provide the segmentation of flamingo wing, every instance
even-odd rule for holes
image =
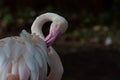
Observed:
[[[25,60],[30,70],[31,72],[32,70],[32,75],[31,73],[32,78],[35,78],[31,80],[38,80],[36,79],[44,80],[47,75],[47,60],[46,62],[47,54],[47,48],[44,40],[43,40],[34,34],[33,35],[29,35],[26,31],[22,31],[22,32],[21,36],[25,38],[27,40],[24,40],[28,42],[26,42],[27,48],[27,52],[25,52],[24,57]],[[27,37],[29,38],[26,38]],[[32,44],[29,44],[30,43]]]
[[[30,77],[31,80],[45,80],[45,79],[47,76],[47,57],[48,59],[47,51],[47,47],[44,40],[43,40],[37,36],[36,35],[32,35],[28,33],[25,31],[23,31],[20,36],[21,37],[11,37],[5,38],[0,40],[0,80],[7,80],[7,76],[11,75],[15,76],[19,75],[19,79],[22,80],[26,80]]]

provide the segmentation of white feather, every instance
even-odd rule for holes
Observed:
[[[0,78],[2,78],[0,80],[6,80],[8,78],[6,76],[10,73],[11,65],[11,63],[7,61],[3,64],[3,68],[1,73],[3,74],[0,74]]]
[[[20,80],[28,80],[28,79],[30,76],[30,71],[23,58],[21,58],[19,62],[19,68],[18,66],[19,70],[19,74]]]
[[[26,41],[27,48],[26,46],[27,50],[28,52],[29,50],[29,55],[30,53],[32,57],[33,56],[40,54],[39,52],[38,54],[38,52],[32,45],[27,42]],[[42,58],[39,58],[39,64],[41,68],[43,65],[43,63]],[[39,57],[41,57],[40,55]]]
[[[18,62],[14,61],[12,61],[12,67],[11,74],[16,75],[18,75]]]
[[[3,65],[6,61],[6,58],[2,48],[0,47],[0,75],[2,71],[1,70],[5,69],[4,68]]]
[[[37,51],[38,49],[40,54],[41,54],[43,62],[43,67],[41,72],[41,76],[45,77],[44,78],[43,80],[44,80],[47,75],[47,61],[43,54],[43,53],[40,48],[36,48]],[[39,54],[36,54],[38,55],[34,55],[36,56],[36,59],[38,62],[40,66],[39,59]]]
[[[7,37],[9,38],[5,38],[3,39],[5,43],[3,47],[3,50],[7,57],[8,58],[10,58],[11,53],[11,49],[9,49],[13,46],[9,46],[14,44],[11,44],[10,40],[11,42],[11,38]]]
[[[25,55],[24,53],[24,58],[27,65],[31,72],[31,79],[34,80],[38,80],[39,73],[39,69],[38,64],[35,60],[34,56],[30,55],[27,51]]]

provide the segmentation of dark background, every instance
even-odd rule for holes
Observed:
[[[66,33],[56,40],[56,41],[53,46],[56,50],[60,56],[64,67],[64,74],[62,80],[119,80],[120,78],[119,76],[120,72],[120,49],[119,51],[120,44],[119,40],[120,40],[120,0],[0,0],[0,37],[3,38],[8,36],[12,36],[19,35],[19,34],[23,28],[29,32],[30,32],[31,25],[35,18],[39,15],[43,13],[49,12],[53,12],[58,14],[64,17],[68,20],[69,26],[69,27]],[[43,28],[44,33],[48,33],[48,28]],[[43,26],[48,26],[49,28],[50,23],[47,23]],[[110,43],[108,45],[107,43],[110,39]]]

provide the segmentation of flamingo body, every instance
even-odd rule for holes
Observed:
[[[43,40],[37,36],[36,35],[32,35],[28,33],[25,31],[22,32],[20,37],[11,37],[5,38],[0,40],[0,80],[6,80],[7,77],[5,76],[10,75],[19,75],[20,79],[21,80],[28,80],[28,79],[30,76],[31,73],[31,80],[40,80],[38,79],[44,80],[47,74],[47,48],[44,40]]]
[[[25,30],[22,31],[20,35],[20,36],[9,37],[1,39],[0,42],[0,80],[61,80],[61,79],[63,72],[63,67],[60,59],[57,53],[52,46],[51,46],[57,37],[58,36],[63,33],[64,33],[67,28],[67,21],[62,17],[56,14],[52,13],[45,13],[47,14],[43,14],[36,18],[31,27],[32,34],[27,33]],[[52,22],[48,36],[45,39],[42,31],[42,27],[45,22],[47,22],[48,21],[52,21]],[[48,65],[50,68],[50,73],[48,74],[47,67]],[[47,77],[47,73],[48,75]]]

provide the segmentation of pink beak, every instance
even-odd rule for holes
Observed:
[[[57,37],[60,33],[61,32],[57,29],[55,28],[51,31],[50,32],[45,39],[45,41],[47,44],[47,46],[51,46],[53,44]]]

